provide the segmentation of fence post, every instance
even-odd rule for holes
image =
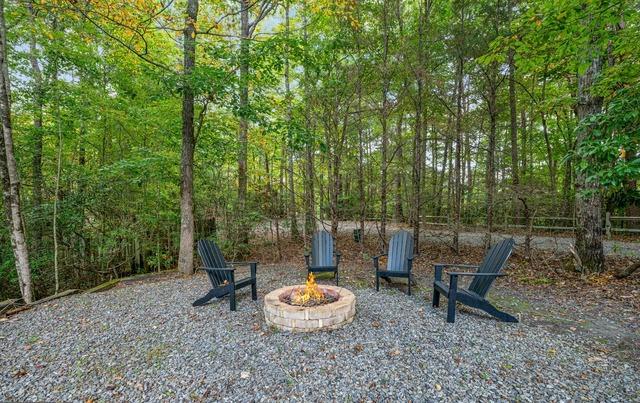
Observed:
[[[608,239],[611,239],[611,216],[610,212],[606,212],[605,219],[605,229],[606,235]]]

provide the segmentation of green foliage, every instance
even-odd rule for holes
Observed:
[[[624,199],[629,203],[640,200],[640,195],[637,188],[629,183],[640,178],[640,111],[640,91],[637,85],[617,91],[603,112],[580,123],[576,130],[588,132],[588,138],[577,148],[575,156],[578,160],[576,164],[577,170],[587,176],[587,180],[598,183],[602,191],[608,196],[619,194],[615,197],[620,201]],[[626,197],[620,193],[627,193]]]

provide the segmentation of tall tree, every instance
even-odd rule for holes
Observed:
[[[33,101],[34,105],[33,126],[33,154],[32,158],[33,182],[33,200],[36,211],[37,221],[35,228],[34,238],[37,250],[41,248],[44,229],[40,217],[43,199],[43,176],[42,169],[43,147],[43,120],[44,98],[44,86],[41,68],[38,53],[36,34],[36,14],[32,3],[28,2],[26,5],[28,12],[31,29],[29,40],[29,58],[33,83]]]
[[[183,31],[183,66],[182,109],[182,143],[181,166],[181,217],[180,246],[178,262],[178,268],[182,273],[191,274],[194,270],[193,263],[195,228],[194,221],[193,186],[193,170],[195,143],[194,126],[194,104],[193,73],[196,63],[196,28],[199,5],[199,0],[188,0],[185,17],[185,25]]]
[[[239,72],[239,122],[238,141],[239,145],[238,158],[238,201],[236,219],[239,224],[238,239],[241,245],[247,245],[249,241],[249,232],[247,218],[247,202],[248,168],[247,162],[248,152],[248,139],[250,104],[249,95],[251,76],[250,78],[251,51],[250,47],[253,35],[259,24],[277,5],[276,1],[266,0],[260,0],[256,2],[249,0],[240,0],[240,41]],[[253,19],[250,18],[252,9],[256,12]]]
[[[597,179],[587,177],[584,171],[578,171],[576,178],[576,248],[580,261],[581,269],[589,273],[604,271],[604,254],[602,237],[603,233],[602,226],[602,202]],[[603,69],[603,57],[599,50],[596,37],[594,36],[587,53],[586,60],[589,64],[585,72],[578,77],[578,90],[576,107],[578,119],[583,123],[601,112],[603,100],[601,96],[594,94],[593,88]],[[592,128],[588,123],[577,134],[577,148],[590,137]]]
[[[0,144],[0,178],[2,182],[4,203],[7,221],[9,225],[11,241],[21,294],[25,302],[29,303],[33,302],[33,297],[30,266],[26,235],[24,229],[20,195],[21,184],[14,152],[11,101],[11,88],[7,55],[7,34],[4,9],[5,5],[4,0],[0,0],[0,117],[2,125],[2,140]]]
[[[285,32],[287,42],[285,52],[285,69],[284,76],[285,80],[287,133],[287,140],[289,145],[288,150],[288,183],[289,205],[290,234],[293,239],[298,239],[300,236],[297,223],[297,212],[294,173],[294,151],[291,126],[292,122],[292,96],[290,88],[290,54],[289,50],[290,22],[290,6],[288,0],[285,3]]]

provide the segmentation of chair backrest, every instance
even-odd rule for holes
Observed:
[[[221,251],[215,242],[206,239],[198,240],[197,247],[198,253],[205,268],[216,269],[227,268],[227,264],[223,256]],[[230,282],[231,280],[231,273],[220,271],[207,271],[206,271],[214,288],[223,285],[225,281]]]
[[[325,230],[315,232],[312,239],[311,252],[311,266],[316,267],[326,267],[333,266],[333,252],[334,248],[333,239],[329,232]]]
[[[513,238],[509,238],[499,242],[489,249],[478,269],[478,273],[498,273],[501,271],[512,252],[515,242]],[[469,285],[469,290],[474,292],[482,297],[486,295],[496,277],[483,277],[475,277]]]
[[[389,242],[387,266],[387,271],[408,271],[408,258],[413,257],[413,238],[411,234],[405,230],[401,230],[394,234]]]

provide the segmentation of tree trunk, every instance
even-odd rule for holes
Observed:
[[[388,96],[390,81],[388,69],[389,36],[388,17],[388,9],[387,0],[383,0],[382,20],[383,32],[383,45],[382,72],[381,76],[382,86],[382,98],[380,116],[380,120],[382,132],[381,145],[381,174],[380,199],[381,203],[380,218],[380,249],[384,251],[386,244],[387,205],[388,153],[389,136],[388,135],[388,117],[389,105]]]
[[[294,150],[291,145],[293,142],[291,129],[292,109],[292,101],[290,89],[290,68],[288,47],[287,45],[285,59],[285,69],[284,73],[285,79],[286,105],[287,133],[287,137],[289,145],[288,150],[288,169],[289,207],[290,233],[292,239],[297,240],[300,238],[297,222],[297,214],[295,190],[294,171]],[[290,30],[289,1],[285,1],[285,26],[287,39],[288,39]]]
[[[522,108],[520,114],[520,121],[522,136],[522,153],[521,174],[523,182],[526,183],[527,168],[528,144],[527,123],[527,119],[526,112],[524,108]]]
[[[33,182],[33,199],[34,209],[36,212],[34,244],[36,250],[40,250],[42,243],[44,227],[41,219],[41,213],[43,198],[43,183],[42,166],[43,144],[43,120],[44,92],[42,74],[38,57],[37,43],[35,33],[32,32],[29,40],[29,57],[33,82],[34,104],[33,131],[33,154],[32,158]],[[31,2],[27,2],[27,6],[29,14],[30,25],[35,26],[35,11]]]
[[[2,140],[0,144],[0,177],[3,187],[3,196],[8,224],[19,284],[22,296],[26,303],[33,303],[33,298],[29,257],[24,229],[20,196],[20,179],[13,147],[13,137],[11,117],[11,94],[9,70],[8,70],[6,29],[4,11],[4,0],[0,0],[0,118],[2,122]]]
[[[56,103],[56,122],[58,134],[58,145],[57,156],[54,199],[53,212],[53,227],[54,259],[55,294],[58,294],[59,290],[59,261],[58,256],[59,256],[58,233],[57,229],[58,209],[60,194],[60,182],[62,166],[62,151],[63,145],[62,128],[59,93],[58,91]]]
[[[359,225],[360,235],[359,240],[361,253],[364,253],[365,224],[366,206],[366,197],[364,183],[364,131],[362,125],[362,82],[361,77],[362,71],[360,67],[360,63],[358,63],[357,101],[357,106],[358,110],[357,115],[358,145],[358,178],[359,210]],[[358,57],[360,57],[360,48],[359,35],[357,42],[358,50]]]
[[[518,217],[519,206],[518,202],[519,186],[518,145],[517,115],[516,104],[517,100],[516,93],[516,87],[515,60],[514,62],[515,50],[510,47],[508,60],[509,66],[509,75],[508,79],[509,91],[510,128],[511,171],[513,192],[512,207],[514,217]]]
[[[459,253],[459,235],[460,229],[461,207],[462,194],[461,177],[462,136],[462,100],[464,88],[463,83],[464,59],[461,53],[458,57],[456,80],[457,84],[456,105],[455,144],[454,200],[453,201],[453,248],[456,254]],[[462,19],[464,25],[464,16]]]
[[[310,135],[307,136],[307,142],[305,148],[306,156],[305,165],[305,233],[308,238],[315,232],[316,226],[315,198],[314,179],[315,175],[314,168],[314,153],[315,145],[313,125],[311,114],[311,106],[308,102],[310,98],[308,89],[310,78],[308,69],[305,65],[304,80],[304,89],[306,106],[305,109],[305,122],[307,131]],[[305,44],[308,39],[307,26],[308,24],[305,13],[303,24],[303,33]]]
[[[486,183],[487,190],[486,225],[487,230],[484,243],[485,249],[489,248],[491,244],[493,228],[494,214],[495,182],[495,177],[496,173],[495,166],[496,135],[497,129],[497,89],[493,80],[488,80],[490,88],[487,100],[489,112],[490,124],[490,130],[488,138],[487,160]]]
[[[247,166],[248,144],[248,121],[247,116],[249,105],[249,41],[250,37],[249,24],[249,8],[252,6],[250,0],[241,0],[241,29],[240,33],[241,39],[240,49],[239,104],[240,110],[239,129],[238,174],[238,202],[236,219],[237,221],[239,242],[243,245],[248,245],[248,230],[246,220],[246,204],[248,179]]]
[[[404,114],[401,112],[398,117],[396,127],[396,139],[397,147],[396,166],[394,182],[395,182],[395,197],[394,220],[397,222],[403,222],[404,220],[402,200],[402,177],[403,149],[402,138],[403,120]]]
[[[182,142],[181,165],[181,221],[180,244],[178,263],[178,269],[183,273],[191,275],[194,271],[193,263],[194,259],[194,230],[193,177],[194,153],[195,148],[194,125],[194,92],[191,81],[191,76],[195,67],[196,53],[196,25],[198,10],[198,0],[188,0],[183,35],[183,60],[184,72],[182,114]]]
[[[604,255],[602,237],[602,224],[601,217],[602,201],[597,180],[588,179],[584,172],[578,171],[575,178],[576,196],[576,250],[580,259],[581,271],[588,273],[596,273],[604,271]],[[603,101],[602,97],[593,95],[591,91],[594,84],[601,72],[603,60],[601,56],[594,54],[596,45],[592,45],[590,52],[590,65],[584,73],[578,77],[578,86],[577,113],[579,121],[583,123],[592,116],[601,112]],[[577,132],[577,148],[579,149],[581,143],[589,139],[592,128],[585,124],[584,129]]]

